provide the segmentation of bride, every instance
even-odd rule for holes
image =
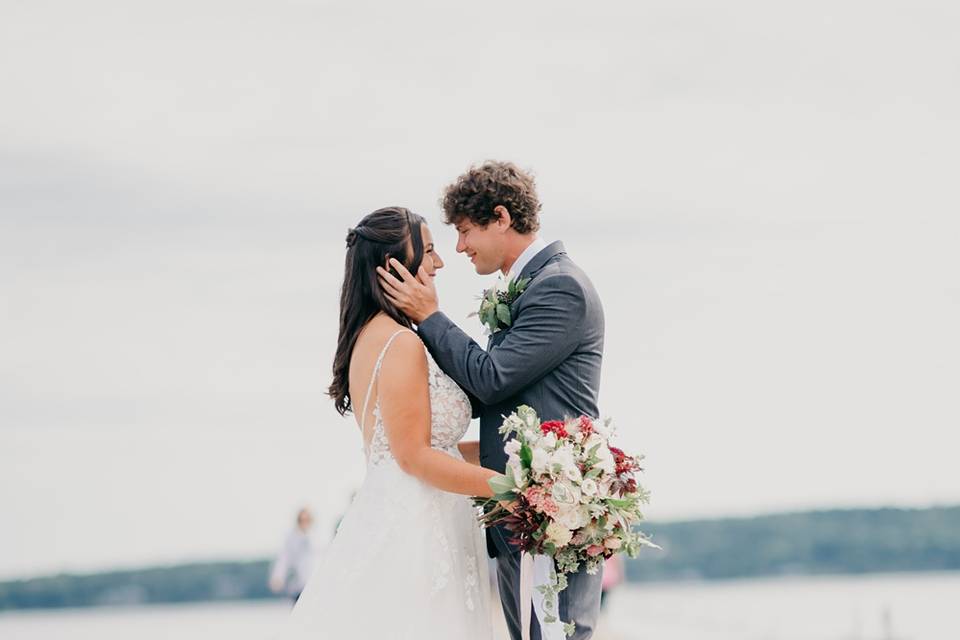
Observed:
[[[380,287],[376,269],[397,256],[413,274],[421,264],[432,278],[443,265],[423,218],[401,207],[375,210],[348,232],[346,263],[340,303],[340,331],[329,393],[341,415],[352,411],[363,439],[367,470],[365,480],[291,614],[281,640],[320,639],[490,640],[492,634],[485,543],[468,496],[492,496],[487,480],[496,473],[480,466],[478,442],[460,442],[471,420],[471,405],[465,393],[436,365],[404,315],[389,302]]]

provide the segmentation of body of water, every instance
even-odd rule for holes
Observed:
[[[857,576],[801,577],[714,582],[663,583],[624,587],[612,595],[595,640],[893,640],[951,640],[960,637],[960,615],[955,604],[960,601],[960,572]],[[284,601],[207,604],[8,612],[0,615],[0,637],[4,640],[161,640],[266,640],[277,632],[290,607]]]

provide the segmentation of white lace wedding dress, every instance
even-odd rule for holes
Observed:
[[[492,634],[488,572],[484,540],[469,498],[435,489],[401,470],[391,454],[377,403],[372,411],[375,421],[367,452],[367,470],[365,480],[303,592],[278,640],[374,640],[490,640]],[[427,352],[433,447],[460,459],[458,444],[471,420],[471,404],[461,389],[442,371]],[[385,354],[400,331],[389,339],[377,360],[364,405],[368,403]]]

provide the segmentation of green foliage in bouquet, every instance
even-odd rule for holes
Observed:
[[[483,292],[479,308],[475,315],[479,316],[480,321],[491,333],[495,333],[512,325],[512,317],[510,307],[524,291],[530,282],[530,277],[521,279],[510,279],[505,286],[500,282]]]

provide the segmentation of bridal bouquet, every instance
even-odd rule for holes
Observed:
[[[506,473],[491,479],[489,483],[496,495],[492,500],[475,499],[481,509],[480,522],[484,526],[502,525],[513,534],[510,542],[527,554],[551,556],[555,562],[549,583],[536,587],[544,597],[544,609],[548,612],[545,622],[556,622],[556,597],[567,585],[567,574],[576,572],[584,564],[588,573],[596,573],[609,556],[623,552],[634,558],[643,546],[658,547],[633,527],[643,518],[640,506],[648,501],[649,493],[637,483],[640,457],[629,456],[609,443],[613,430],[609,421],[595,421],[585,417],[562,421],[541,422],[535,410],[522,405],[503,421],[500,431],[506,441],[505,450],[508,455]],[[564,625],[568,636],[573,630],[572,625]],[[509,511],[502,503],[512,503]]]

